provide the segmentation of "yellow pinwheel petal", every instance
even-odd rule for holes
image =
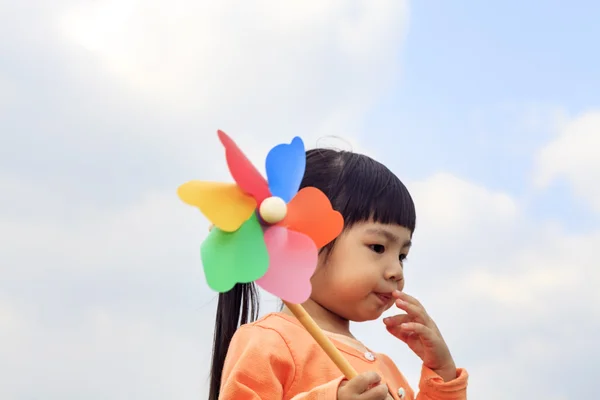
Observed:
[[[193,180],[181,185],[178,189],[178,195],[183,202],[196,207],[216,226],[222,230],[228,232],[233,232],[240,228],[243,223],[248,220],[256,208],[256,201],[253,197],[246,195],[235,183],[206,182]]]

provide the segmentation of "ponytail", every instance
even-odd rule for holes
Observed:
[[[210,379],[209,400],[218,400],[220,392],[222,373],[227,352],[232,338],[239,326],[257,320],[259,309],[259,300],[257,288],[254,283],[245,283],[243,284],[237,284],[228,292],[219,294],[215,325],[214,338]]]

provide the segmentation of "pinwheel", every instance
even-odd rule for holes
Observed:
[[[337,237],[343,228],[343,219],[340,213],[333,210],[329,200],[319,189],[308,187],[298,191],[305,171],[305,148],[301,138],[295,137],[290,144],[276,145],[268,154],[266,160],[266,172],[268,181],[263,178],[230,137],[218,130],[218,136],[225,149],[227,163],[235,184],[199,181],[190,181],[180,186],[178,192],[180,198],[186,203],[197,207],[215,226],[201,246],[201,257],[207,282],[212,289],[222,293],[228,291],[237,283],[246,283],[254,281],[265,290],[287,301],[298,304],[303,302],[309,297],[311,290],[310,279],[317,264],[318,249]]]
[[[312,289],[310,279],[317,265],[318,250],[337,237],[343,229],[343,218],[340,213],[332,209],[331,203],[322,191],[313,187],[299,188],[305,172],[306,160],[304,143],[300,137],[296,137],[288,144],[280,144],[271,149],[266,158],[266,180],[258,171],[229,136],[219,129],[218,136],[224,148],[228,168],[235,183],[229,183],[194,180],[185,183],[178,188],[178,195],[183,202],[198,208],[214,226],[201,246],[201,258],[208,285],[217,292],[228,292],[236,283],[247,283],[255,281],[261,288],[282,299],[285,303],[348,378],[357,374],[300,305],[309,298]]]

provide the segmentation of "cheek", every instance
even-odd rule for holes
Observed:
[[[341,297],[345,298],[352,297],[352,293],[358,293],[362,291],[365,285],[365,279],[364,274],[357,273],[356,269],[351,268],[347,268],[338,264],[330,264],[318,267],[311,279],[313,287],[313,294],[317,295],[324,294],[328,296],[335,292],[336,297]]]
[[[403,291],[405,286],[405,280],[403,277],[402,281],[399,282],[398,285],[400,291]]]
[[[349,299],[361,298],[373,291],[378,282],[377,274],[369,273],[368,269],[363,267],[355,267],[336,271],[336,276],[332,277],[335,281],[336,289],[345,295],[343,296]]]
[[[362,296],[365,292],[369,292],[373,290],[373,286],[378,282],[380,276],[377,272],[376,266],[372,265],[372,260],[368,258],[368,253],[361,252],[356,246],[352,247],[338,246],[328,258],[320,257],[317,269],[311,280],[313,287],[313,291],[320,291],[336,292],[339,296],[344,297]]]

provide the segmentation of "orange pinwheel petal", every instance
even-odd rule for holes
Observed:
[[[322,191],[313,187],[307,187],[300,190],[288,204],[288,209],[286,218],[277,225],[285,226],[294,231],[303,233],[311,238],[319,249],[335,239],[343,231],[344,221],[342,215],[333,209],[329,200]]]
[[[246,194],[235,184],[231,183],[209,182],[193,180],[181,185],[178,189],[178,195],[182,201],[190,205],[198,207],[203,214],[216,226],[222,230],[228,232],[233,232],[240,228],[243,223],[248,220],[256,208],[256,202],[253,197]]]

